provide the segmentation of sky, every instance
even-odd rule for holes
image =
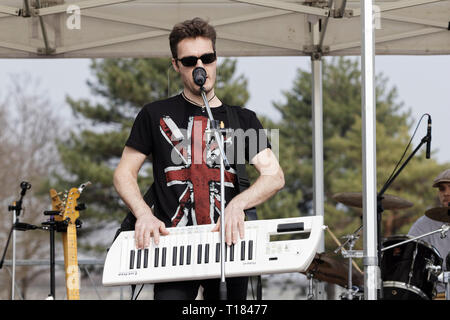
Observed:
[[[375,61],[375,70],[377,74],[381,73],[388,78],[388,87],[396,87],[398,91],[398,102],[403,102],[405,108],[410,108],[413,121],[411,133],[424,113],[430,113],[432,120],[432,156],[440,163],[450,163],[450,151],[447,140],[450,135],[450,82],[448,76],[450,72],[450,56],[376,56]],[[8,86],[9,74],[29,74],[38,79],[44,94],[48,95],[51,102],[65,114],[70,114],[69,109],[65,102],[65,96],[69,94],[73,98],[92,98],[86,83],[87,79],[93,79],[89,67],[90,59],[0,59],[0,97],[4,88]],[[284,102],[283,91],[291,90],[298,68],[310,71],[310,57],[243,57],[238,59],[237,68],[237,74],[244,74],[248,81],[248,89],[251,96],[246,106],[258,113],[268,116],[275,120],[279,119],[279,114],[273,107],[272,102]],[[422,122],[413,141],[413,146],[417,145],[426,133],[426,120]]]

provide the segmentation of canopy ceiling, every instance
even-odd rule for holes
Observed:
[[[173,24],[197,16],[208,19],[217,29],[217,49],[220,56],[303,56],[318,51],[324,55],[361,55],[360,1],[331,0],[327,1],[306,0],[301,1],[251,0],[182,0],[178,1],[134,0],[40,0],[41,9],[35,10],[35,0],[2,0],[0,6],[0,58],[35,58],[39,57],[68,58],[135,57],[169,56],[168,36]],[[427,54],[450,54],[450,0],[397,0],[397,1],[375,1],[375,32],[376,54],[394,55]],[[67,13],[68,5],[76,5],[81,9],[79,29],[69,29],[66,21],[76,21],[76,12]],[[321,31],[315,47],[309,22],[320,18]],[[27,2],[30,8],[29,17],[24,17]]]

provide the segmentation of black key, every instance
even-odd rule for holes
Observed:
[[[245,241],[241,241],[241,259],[242,261],[245,260]]]
[[[200,264],[201,264],[202,256],[202,245],[200,244],[199,243],[198,248],[197,263]]]
[[[187,262],[186,260],[187,265],[190,265],[191,261],[191,245],[188,245],[187,248]]]
[[[172,262],[173,266],[176,266],[177,262],[177,247],[175,247],[177,246],[173,247],[173,253],[172,258],[173,256]]]
[[[230,261],[234,261],[234,252],[235,244],[232,244],[230,247]]]
[[[216,262],[219,262],[220,260],[220,243],[217,243],[216,246]]]
[[[167,248],[166,247],[163,247],[162,252],[162,260],[161,264],[163,268],[164,267],[166,266]]]
[[[205,246],[205,263],[209,263],[209,250],[210,246],[211,245],[207,244]]]
[[[158,267],[159,257],[159,248],[155,248],[154,263],[154,267]]]
[[[148,259],[149,249],[147,248],[148,249],[144,249],[144,268],[148,268]]]
[[[135,250],[131,250],[130,253],[130,269],[133,269],[134,267],[135,254]]]
[[[248,258],[250,260],[254,259],[253,258],[253,240],[250,240],[249,242],[249,246],[248,251],[249,249]]]
[[[227,257],[228,251],[228,246],[229,245],[225,244],[225,261],[228,261],[228,255]]]
[[[142,251],[140,248],[137,253],[137,264],[136,268],[139,269],[140,269],[141,265],[141,257]]]
[[[181,246],[180,249],[180,263],[178,264],[183,265],[184,261],[184,246]]]

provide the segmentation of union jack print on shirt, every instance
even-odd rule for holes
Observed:
[[[189,117],[187,129],[184,134],[182,132],[170,117],[166,116],[160,119],[160,132],[166,140],[172,147],[172,159],[179,157],[176,162],[181,164],[164,168],[167,186],[182,185],[186,186],[178,197],[179,204],[171,218],[172,226],[186,226],[191,220],[193,225],[209,224],[214,222],[214,216],[220,214],[220,163],[213,161],[219,157],[219,149],[213,135],[207,133],[210,127],[210,120],[202,116],[193,116]],[[236,173],[231,166],[225,173],[225,187],[234,188]]]

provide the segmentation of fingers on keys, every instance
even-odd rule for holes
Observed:
[[[142,248],[149,247],[151,243],[151,242],[152,237],[155,244],[156,245],[158,245],[160,241],[160,236],[163,235],[168,235],[170,231],[168,231],[163,223],[159,224],[161,225],[151,228],[140,228],[135,230],[135,235],[136,247],[141,249]]]

